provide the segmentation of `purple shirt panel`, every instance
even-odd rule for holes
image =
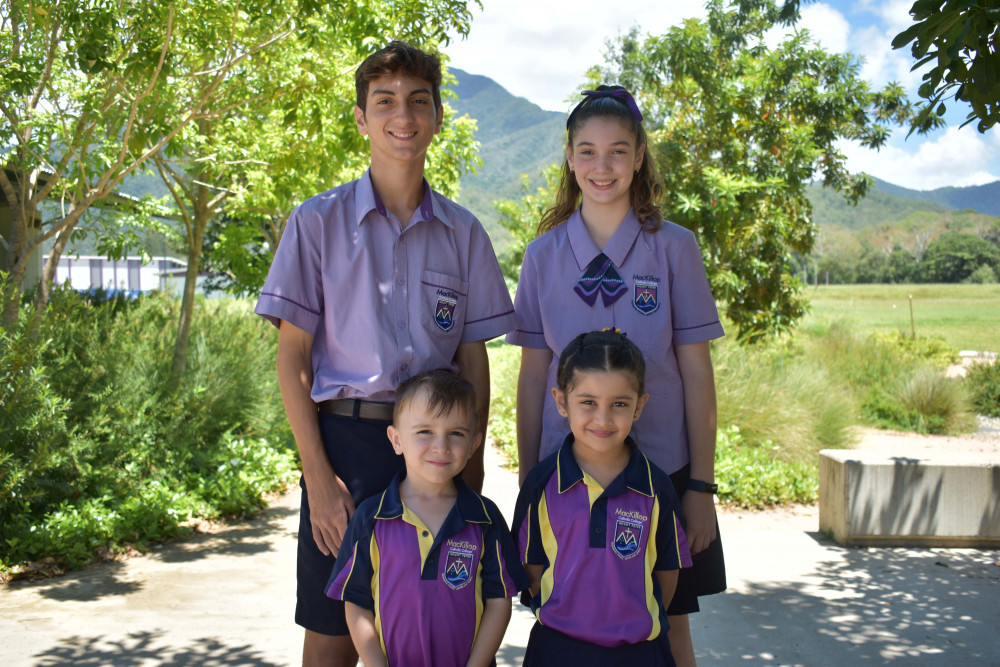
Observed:
[[[644,232],[631,209],[603,251],[611,259],[629,291],[607,308],[600,298],[590,307],[573,290],[589,263],[601,252],[589,235],[578,210],[567,221],[531,242],[526,249],[515,299],[516,327],[505,339],[518,346],[552,350],[553,355],[548,371],[546,390],[556,385],[556,373],[560,352],[578,333],[617,327],[640,347],[647,363],[646,388],[650,395],[649,403],[631,432],[642,451],[660,468],[672,474],[690,461],[684,413],[683,389],[674,346],[710,340],[724,335],[694,233],[666,220],[656,233]],[[570,430],[566,419],[559,414],[550,391],[546,391],[539,459],[555,453]]]
[[[441,368],[457,370],[454,358],[459,344],[500,336],[513,328],[514,318],[508,291],[486,232],[471,213],[425,186],[424,200],[404,229],[379,200],[367,172],[362,178],[311,198],[295,209],[290,217],[254,311],[278,326],[282,319],[312,334],[313,401],[353,397],[391,403],[398,383],[422,371]]]
[[[591,506],[587,487],[568,443],[544,463],[543,472],[532,473],[522,488],[514,524],[518,534],[518,552],[524,562],[539,565],[552,572],[543,574],[541,594],[531,603],[540,623],[579,639],[604,646],[617,646],[647,641],[654,629],[654,620],[665,630],[665,613],[658,599],[650,601],[647,596],[654,591],[652,570],[671,570],[692,565],[686,539],[679,520],[679,506],[667,475],[649,465],[648,460],[636,450],[625,470]],[[651,539],[657,556],[650,570],[647,555]],[[546,590],[546,579],[551,576],[551,590]],[[655,619],[650,613],[651,606],[658,613]]]
[[[437,665],[466,664],[480,623],[484,601],[492,597],[512,597],[528,585],[507,526],[495,504],[459,484],[459,499],[443,524],[422,565],[420,545],[422,529],[403,519],[404,509],[398,491],[398,476],[384,493],[361,504],[351,521],[325,594],[374,611],[377,625],[390,665]]]

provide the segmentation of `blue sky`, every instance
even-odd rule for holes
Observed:
[[[545,0],[483,0],[483,10],[475,9],[469,39],[456,41],[444,49],[454,67],[492,78],[513,93],[550,110],[567,111],[568,98],[579,93],[585,70],[603,61],[604,43],[636,25],[642,33],[659,34],[686,18],[704,16],[703,0],[619,0],[615,2],[583,0],[549,2]],[[968,107],[951,103],[946,127],[927,136],[906,138],[906,128],[897,129],[887,145],[877,152],[844,141],[842,147],[852,171],[864,171],[892,183],[915,189],[976,185],[1000,180],[1000,127],[980,135],[972,124],[960,130]],[[914,100],[922,72],[909,72],[912,62],[908,47],[894,52],[890,44],[893,37],[912,23],[908,13],[913,0],[828,0],[803,3],[801,25],[828,50],[853,53],[863,61],[862,76],[878,87],[890,81],[902,82]]]

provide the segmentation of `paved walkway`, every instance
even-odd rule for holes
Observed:
[[[818,517],[814,507],[759,513],[721,513],[720,521],[727,557],[730,589],[724,594],[702,599],[703,611],[691,620],[701,665],[839,665],[853,664],[1000,665],[1000,553],[965,549],[844,549],[817,533]],[[144,556],[40,582],[17,582],[0,589],[0,665],[7,667],[75,665],[273,666],[298,664],[302,632],[291,621],[294,602],[294,564],[298,493],[282,497],[254,521],[167,545]],[[518,603],[498,658],[499,665],[518,665],[533,618]],[[486,491],[510,518],[516,491],[516,476],[500,468],[498,455],[489,456]]]

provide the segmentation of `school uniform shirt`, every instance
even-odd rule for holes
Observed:
[[[471,490],[457,477],[458,498],[436,537],[431,534],[422,521],[403,504],[399,494],[399,474],[382,494],[369,498],[360,505],[352,517],[327,588],[326,595],[374,611],[377,632],[389,665],[465,665],[478,631],[486,598],[513,597],[529,587],[506,523],[495,504]]]
[[[470,212],[430,189],[425,179],[423,201],[401,232],[399,221],[388,211],[373,188],[369,171],[362,178],[308,199],[292,212],[254,311],[277,325],[283,319],[315,336],[312,351],[313,384],[311,394],[314,402],[351,397],[392,403],[397,384],[426,369],[457,369],[454,359],[458,344],[497,337],[513,329],[513,306],[486,231]]]
[[[683,389],[674,347],[723,337],[724,333],[693,232],[667,221],[654,233],[645,232],[631,209],[603,251],[620,276],[626,292],[608,306],[602,296],[589,305],[575,291],[582,276],[602,251],[589,236],[578,208],[568,220],[528,244],[525,254],[515,299],[516,325],[505,341],[524,347],[552,350],[553,354],[547,377],[539,460],[556,451],[570,430],[566,419],[559,414],[549,388],[556,386],[556,374],[560,353],[579,333],[610,328],[619,329],[641,348],[646,362],[646,390],[650,395],[649,403],[631,431],[641,450],[659,467],[671,474],[690,462],[684,414]]]
[[[571,637],[610,648],[653,640],[669,627],[654,571],[690,567],[692,562],[687,541],[680,520],[680,506],[668,476],[654,465],[627,439],[631,455],[624,471],[606,488],[581,470],[572,453],[573,437],[571,433],[558,451],[538,464],[529,474],[518,496],[513,525],[521,562],[543,567],[539,594],[531,598],[531,607],[539,623]]]

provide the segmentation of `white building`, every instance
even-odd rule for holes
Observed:
[[[143,264],[142,259],[133,257],[115,261],[99,256],[65,256],[59,260],[54,279],[54,285],[62,285],[68,281],[71,287],[77,290],[102,289],[108,290],[115,289],[132,293],[147,292],[152,290],[168,291],[177,295],[182,288],[187,265],[185,260],[169,257],[153,258],[149,264]],[[43,263],[49,258],[44,256]]]

